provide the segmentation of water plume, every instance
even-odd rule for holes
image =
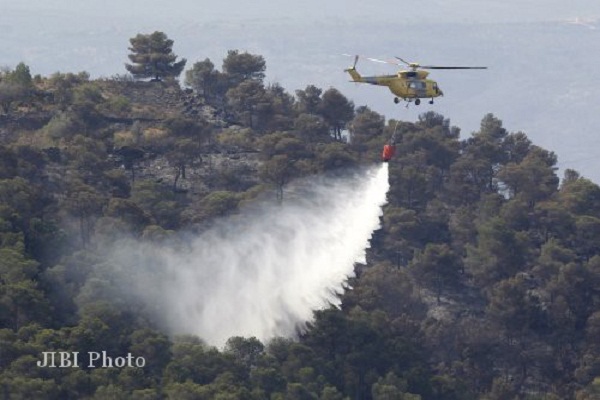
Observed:
[[[387,163],[357,171],[346,176],[310,178],[287,186],[283,204],[265,203],[242,211],[240,215],[225,219],[215,226],[192,239],[186,249],[142,245],[137,249],[136,264],[145,271],[135,279],[130,288],[156,310],[173,333],[192,333],[215,345],[221,345],[231,336],[254,336],[262,340],[278,336],[293,336],[298,325],[311,319],[313,310],[339,303],[338,293],[343,290],[346,279],[354,274],[354,263],[365,262],[365,254],[373,231],[377,229],[389,186]],[[128,245],[127,253],[131,256],[132,247]]]

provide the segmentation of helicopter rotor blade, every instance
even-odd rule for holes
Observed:
[[[400,63],[399,63],[394,60],[383,60],[375,58],[370,57],[366,57],[368,60],[379,63],[391,64],[396,65],[400,65]]]
[[[411,63],[397,56],[394,57],[399,60],[403,63],[407,65],[410,65],[414,63]]]
[[[444,69],[449,70],[468,69],[487,69],[487,67],[476,67],[456,66],[420,66],[420,68],[427,69]]]

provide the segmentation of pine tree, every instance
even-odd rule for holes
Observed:
[[[139,34],[135,37],[130,39],[131,46],[129,49],[132,53],[128,56],[133,64],[125,64],[126,69],[137,79],[152,78],[153,80],[160,81],[164,78],[169,77],[176,77],[180,75],[184,68],[186,63],[186,58],[176,62],[177,56],[172,52],[173,40],[168,39],[164,32],[155,31],[153,34]]]

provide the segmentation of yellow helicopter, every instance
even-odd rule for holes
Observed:
[[[376,62],[408,66],[409,70],[400,70],[394,75],[362,76],[357,72],[356,67],[359,58],[356,54],[353,66],[345,70],[352,78],[352,82],[365,83],[382,86],[387,86],[392,93],[396,95],[393,102],[399,103],[401,99],[407,102],[407,105],[414,100],[415,105],[419,105],[422,99],[430,99],[429,103],[433,105],[434,97],[443,96],[443,92],[439,87],[436,81],[427,78],[429,72],[423,69],[448,69],[452,70],[461,69],[487,69],[487,67],[427,66],[422,66],[418,63],[408,62],[399,57],[394,57],[399,61],[387,61],[366,57],[368,60]]]

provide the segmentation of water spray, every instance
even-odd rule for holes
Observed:
[[[339,296],[347,279],[354,275],[354,263],[364,263],[372,232],[378,228],[389,185],[387,162],[373,167],[359,170],[348,176],[310,178],[288,185],[283,205],[267,204],[242,211],[240,216],[228,218],[192,240],[186,250],[139,245],[136,261],[139,266],[134,274],[137,278],[129,288],[155,309],[172,332],[196,334],[211,344],[222,345],[231,336],[254,336],[262,340],[278,336],[293,336],[299,324],[312,320],[312,311],[340,303]]]

